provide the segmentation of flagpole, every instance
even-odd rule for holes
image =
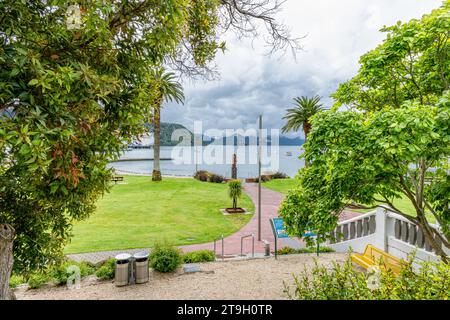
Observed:
[[[260,115],[259,118],[259,129],[258,150],[258,241],[261,241],[261,167],[262,147],[262,115]]]

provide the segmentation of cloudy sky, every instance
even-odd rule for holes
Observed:
[[[292,34],[296,36],[308,36],[301,42],[304,50],[298,53],[295,60],[289,53],[283,57],[266,55],[267,50],[261,45],[252,45],[251,40],[239,41],[231,33],[224,38],[227,43],[227,51],[217,57],[216,61],[220,75],[219,81],[208,81],[184,82],[186,101],[184,105],[169,104],[162,112],[162,121],[180,123],[192,130],[194,121],[202,120],[204,129],[216,128],[221,129],[254,128],[259,114],[263,114],[265,128],[281,128],[286,108],[291,107],[293,97],[305,95],[310,96],[317,94],[321,96],[326,107],[330,107],[334,101],[328,96],[336,90],[338,85],[354,76],[358,69],[358,61],[360,56],[375,47],[384,39],[385,35],[378,31],[383,25],[392,25],[400,20],[405,22],[413,18],[419,18],[424,14],[440,6],[442,0],[287,0],[278,18],[292,29]]]

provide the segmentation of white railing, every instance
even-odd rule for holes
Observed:
[[[367,244],[371,244],[395,256],[405,259],[412,251],[416,251],[415,260],[430,261],[439,261],[440,257],[435,254],[432,248],[424,236],[423,231],[419,227],[402,216],[381,207],[374,211],[349,220],[340,222],[335,230],[331,234],[332,239],[326,244],[338,252],[348,252],[351,247],[354,252],[362,253]],[[450,255],[450,250],[443,245],[437,236],[435,239],[445,252]],[[430,226],[439,231],[439,226],[435,225]]]

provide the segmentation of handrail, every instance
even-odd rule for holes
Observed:
[[[390,218],[399,220],[405,222],[412,223],[411,221],[404,217],[394,212],[390,211],[387,209],[386,208],[387,212],[387,217]],[[437,224],[429,224],[429,226],[439,231],[440,231],[440,226]]]
[[[216,256],[216,241],[221,240],[222,244],[222,262],[224,259],[224,237],[225,236],[221,235],[222,236],[214,240],[214,253]]]
[[[347,220],[339,222],[338,225],[344,225],[349,223],[358,221],[359,220],[363,220],[365,218],[375,215],[377,211],[375,210],[370,212],[369,212]]]
[[[246,235],[241,237],[241,256],[243,256],[243,240],[246,238],[252,237],[252,259],[254,256],[254,250],[255,240],[255,236],[252,232],[252,234]]]

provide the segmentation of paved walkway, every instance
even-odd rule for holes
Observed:
[[[255,213],[249,223],[235,233],[229,236],[224,239],[224,256],[240,254],[241,242],[241,237],[251,234],[255,234],[255,253],[260,254],[264,253],[264,245],[263,241],[258,241],[257,237],[258,225],[258,184],[252,183],[245,183],[244,190],[249,196],[255,205]],[[261,221],[261,240],[269,241],[272,252],[274,249],[274,238],[269,219],[274,218],[278,216],[278,210],[284,196],[280,193],[266,188],[262,188]],[[88,261],[92,263],[97,263],[111,258],[120,253],[126,252],[131,254],[148,249],[134,249],[132,250],[106,251],[89,253],[75,254],[68,255],[69,258],[78,261]],[[185,252],[203,249],[214,250],[214,242],[190,245],[179,247]],[[296,239],[283,239],[279,241],[279,247],[288,246],[297,248],[304,246],[303,242]],[[250,254],[252,249],[251,238],[244,239],[244,254]],[[345,211],[339,220],[346,220],[358,215],[358,213],[349,211]],[[216,253],[221,256],[221,241],[217,241],[217,246]]]

